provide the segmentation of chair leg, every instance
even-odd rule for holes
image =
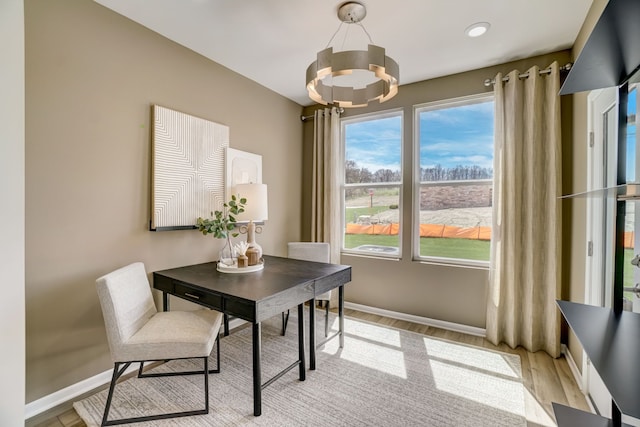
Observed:
[[[204,367],[203,373],[204,377],[204,386],[205,410],[205,414],[209,414],[209,376],[208,361],[208,357],[203,357]],[[218,366],[217,371],[220,372],[219,357],[219,341],[218,343]]]
[[[109,425],[107,421],[108,416],[116,383],[120,377],[126,370],[130,366],[131,362],[124,363],[124,366],[120,369],[119,369],[122,363],[116,362],[114,364],[113,372],[108,394],[102,421],[101,426]]]
[[[220,373],[220,336],[218,335],[216,339],[216,365],[217,363],[216,369],[214,369],[207,371],[211,374],[218,373]]]
[[[140,375],[142,371],[143,361],[140,365],[139,372],[139,378],[182,375],[199,374],[204,374],[204,387],[205,409],[154,415],[119,419],[115,420],[108,420],[108,416],[116,384],[118,380],[126,370],[130,366],[132,362],[116,362],[114,365],[113,375],[109,390],[102,421],[100,426],[108,426],[156,420],[207,414],[209,413],[209,381],[208,376],[209,372],[208,365],[208,357],[203,357],[204,369],[200,371],[173,373],[146,374]]]
[[[281,335],[285,337],[286,329],[289,317],[289,310],[287,310],[286,315],[286,317],[284,312],[282,312],[282,330]]]
[[[326,301],[325,302],[325,338],[328,337],[329,327],[328,325],[329,321],[329,317],[330,301],[328,300]]]

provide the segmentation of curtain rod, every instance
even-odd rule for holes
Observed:
[[[569,71],[574,63],[569,62],[563,66],[559,67],[559,71]],[[496,83],[495,78],[491,79],[488,78],[484,80],[484,86],[488,87]],[[549,74],[552,70],[549,68],[538,71],[540,75],[545,74]],[[526,78],[530,77],[528,71],[527,73],[519,74],[520,79]],[[502,78],[502,82],[507,82],[509,79],[508,75]]]
[[[300,116],[301,121],[305,121],[314,119],[314,116],[316,115],[302,116],[304,115]],[[340,115],[345,112],[343,107],[338,107],[340,108],[337,108],[338,115]]]

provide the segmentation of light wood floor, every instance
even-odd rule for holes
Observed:
[[[556,426],[551,403],[559,403],[586,411],[590,411],[584,396],[575,382],[565,357],[554,359],[543,352],[531,353],[521,348],[512,349],[505,345],[495,346],[483,338],[408,322],[360,312],[355,310],[345,309],[345,314],[351,317],[424,334],[438,338],[518,355],[521,357],[523,381],[526,390],[525,395],[526,418],[530,427],[541,426]],[[85,427],[85,424],[71,407],[71,402],[63,405],[37,417],[26,424],[27,427]]]

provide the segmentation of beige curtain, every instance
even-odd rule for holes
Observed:
[[[543,350],[553,357],[560,355],[560,320],[555,301],[560,296],[561,254],[561,202],[558,198],[561,190],[561,149],[559,79],[558,63],[550,65],[551,73],[540,75],[538,66],[528,70],[528,77],[520,78],[517,69],[508,74],[508,82],[503,82],[500,72],[495,79],[495,111],[494,206],[489,294],[487,314],[487,338],[495,344],[503,342],[514,348],[519,345],[532,352]]]
[[[339,113],[335,107],[316,110],[314,118],[314,130],[312,176],[311,242],[330,242],[332,263],[340,263],[341,224],[339,175],[342,169],[340,165],[341,154],[340,149],[340,128]]]

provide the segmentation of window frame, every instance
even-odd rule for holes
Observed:
[[[489,181],[493,190],[495,177],[491,179],[450,181],[421,181],[420,166],[420,150],[421,146],[420,133],[420,113],[427,111],[433,111],[488,102],[495,102],[495,97],[493,92],[446,99],[413,105],[413,140],[412,201],[412,222],[411,226],[412,232],[411,236],[412,242],[412,260],[423,263],[489,269],[491,260],[485,261],[462,258],[453,258],[433,256],[420,256],[420,193],[422,185],[443,185],[463,185],[467,183],[473,183],[484,184]],[[489,246],[493,246],[493,236]],[[495,134],[494,136],[494,150],[495,148]]]
[[[403,107],[346,117],[340,119],[340,152],[342,168],[340,187],[342,220],[341,229],[341,253],[351,255],[397,260],[402,258],[403,210],[404,166],[404,134],[405,116]],[[346,207],[345,200],[347,188],[361,188],[363,187],[369,188],[376,187],[397,187],[399,192],[398,199],[399,218],[398,225],[398,254],[375,253],[362,251],[351,248],[345,248],[346,226],[347,222],[346,215]],[[346,164],[347,160],[346,151],[346,133],[345,128],[349,124],[388,118],[391,117],[400,117],[400,181],[392,182],[353,183],[349,184],[346,183]]]

